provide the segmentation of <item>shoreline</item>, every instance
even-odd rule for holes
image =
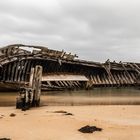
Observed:
[[[128,97],[124,96],[116,97],[111,96],[109,97],[93,97],[77,96],[73,96],[75,97],[69,96],[54,96],[50,95],[44,96],[42,94],[41,99],[41,106],[47,105],[52,106],[77,106],[94,105],[140,105],[140,96],[133,97],[133,96]],[[16,97],[12,97],[14,98],[3,96],[5,97],[1,98],[0,105],[0,107],[9,106],[15,106],[16,104]]]
[[[18,110],[13,107],[0,107],[0,138],[10,138],[13,140],[26,140],[24,139],[31,140],[58,140],[56,139],[63,140],[92,140],[90,139],[101,140],[138,140],[140,136],[140,105],[93,105],[87,106],[45,106],[37,108],[31,108],[30,110],[24,111]],[[86,125],[93,125],[99,127],[104,130],[100,132],[95,132],[91,134],[83,134],[77,130]],[[64,113],[54,113],[54,111],[65,111],[74,115],[64,115]],[[13,112],[16,116],[12,117],[9,115]]]

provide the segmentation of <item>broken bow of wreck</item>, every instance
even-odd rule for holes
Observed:
[[[75,89],[89,89],[94,87],[98,87],[131,86],[139,85],[140,81],[140,63],[126,63],[118,62],[120,63],[112,62],[108,60],[104,63],[99,63],[90,61],[86,61],[82,60],[76,58],[77,56],[70,53],[69,54],[63,51],[51,50],[46,47],[26,45],[19,44],[15,44],[11,45],[1,48],[0,49],[0,90],[19,90],[20,87],[28,85],[32,68],[38,65],[42,66],[43,70],[42,77],[42,84],[41,86],[42,90],[52,90]]]

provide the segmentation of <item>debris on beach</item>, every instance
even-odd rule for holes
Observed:
[[[73,114],[71,113],[66,113],[63,115],[69,115],[73,116]]]
[[[54,111],[54,113],[69,113],[66,111],[60,110],[58,111]]]
[[[65,115],[72,115],[73,117],[73,114],[63,110],[58,110],[60,111],[55,111],[52,113],[61,113]]]
[[[0,140],[12,140],[9,138],[0,138]]]
[[[4,116],[5,115],[0,115],[0,119],[2,119]]]
[[[11,112],[10,117],[15,117],[17,115],[13,113],[12,114]]]
[[[25,114],[23,115],[27,115],[29,114]]]
[[[99,128],[95,126],[91,126],[87,125],[83,127],[78,130],[79,131],[83,133],[92,133],[96,131],[102,131],[102,128]]]

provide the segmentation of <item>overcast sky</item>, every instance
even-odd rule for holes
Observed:
[[[72,52],[73,54],[77,54],[81,59],[85,59],[95,61],[99,61],[104,62],[109,58],[110,60],[123,61],[132,61],[139,62],[140,58],[140,0],[0,0],[0,46],[3,46],[15,43],[38,45],[44,45],[48,47],[48,48],[61,50],[63,49],[68,52]]]

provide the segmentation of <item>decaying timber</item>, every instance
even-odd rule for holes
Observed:
[[[28,86],[26,87],[19,88],[21,89],[19,93],[19,95],[17,99],[16,106],[17,109],[21,109],[25,111],[26,110],[30,108],[31,107],[38,107],[40,104],[41,87],[42,69],[42,66],[36,65],[34,69],[33,67],[31,70],[30,78],[30,82]]]
[[[76,59],[77,55],[72,55],[71,53],[67,53],[62,50],[62,51],[51,50],[46,47],[17,44],[4,47],[0,49],[0,90],[19,90],[19,87],[26,86],[30,85],[30,79],[31,75],[30,74],[32,70],[36,65],[40,65],[43,69],[42,78],[42,84],[41,86],[42,90],[53,90],[74,89],[87,88],[91,88],[99,86],[101,87],[114,86],[132,86],[140,84],[140,63],[122,63],[110,62],[108,59],[105,63],[101,63]]]

